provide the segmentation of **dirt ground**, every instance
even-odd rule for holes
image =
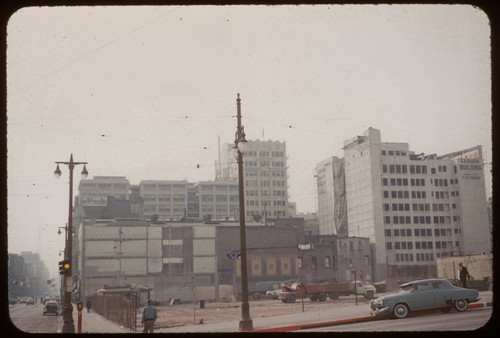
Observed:
[[[234,302],[206,302],[204,308],[200,308],[200,303],[190,303],[171,305],[163,305],[157,306],[158,316],[155,326],[156,328],[200,324],[201,321],[206,324],[233,320],[238,322],[241,318],[241,301]],[[325,307],[338,306],[343,306],[355,304],[355,296],[348,296],[333,300],[328,299],[324,302],[312,302],[308,299],[304,299],[303,306],[300,299],[294,304],[283,303],[277,299],[273,299],[249,300],[251,318],[275,316],[302,312],[304,307],[304,312],[320,310]],[[358,296],[358,305],[368,307],[369,300],[361,296]],[[138,321],[140,324],[140,316]]]

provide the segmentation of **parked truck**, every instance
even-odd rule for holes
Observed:
[[[376,293],[376,288],[372,285],[364,284],[360,281],[355,282],[348,282],[344,283],[340,282],[328,282],[317,284],[310,284],[295,282],[283,285],[281,293],[279,295],[279,299],[284,303],[294,303],[297,299],[308,298],[312,301],[325,301],[328,297],[333,300],[337,299],[341,296],[348,296],[356,293],[363,296],[368,299],[372,299]]]

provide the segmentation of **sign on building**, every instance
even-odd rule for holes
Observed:
[[[81,200],[81,205],[84,206],[107,206],[107,197],[86,197]]]

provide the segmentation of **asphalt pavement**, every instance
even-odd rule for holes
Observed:
[[[378,320],[378,318],[370,315],[369,306],[366,304],[343,304],[339,306],[326,307],[318,311],[312,311],[268,317],[259,317],[255,314],[250,313],[252,317],[253,328],[253,332],[287,332],[298,331],[302,329],[345,324],[365,321]],[[110,321],[94,312],[88,313],[85,308],[82,312],[82,333],[142,333],[142,327],[139,321],[136,332],[120,325]],[[154,333],[198,333],[239,332],[239,321],[229,321],[216,323],[189,325],[156,329]],[[485,291],[480,293],[481,300],[476,303],[469,304],[469,308],[474,308],[492,306],[493,296],[493,291]],[[78,312],[74,306],[73,316],[75,325],[76,333],[78,329]],[[62,319],[60,323],[62,329]]]

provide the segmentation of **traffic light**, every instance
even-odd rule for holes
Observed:
[[[59,273],[66,276],[71,275],[71,265],[70,260],[64,260],[59,262]]]

